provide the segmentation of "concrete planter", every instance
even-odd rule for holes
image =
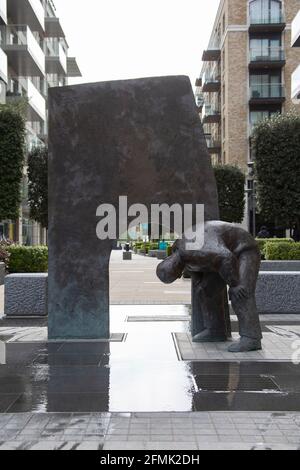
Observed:
[[[0,263],[0,285],[1,287],[4,283],[5,273],[5,265],[4,263]]]
[[[294,272],[296,271],[300,271],[300,261],[262,261],[260,271],[276,271],[280,272],[285,271],[290,271]]]
[[[256,294],[256,300],[259,313],[264,314],[300,314],[300,271],[284,271],[280,272],[272,271],[260,272],[257,285]]]
[[[48,274],[39,273],[37,274],[13,274],[5,277],[5,291],[4,312],[7,317],[28,317],[47,316],[48,310],[48,287],[47,289]]]

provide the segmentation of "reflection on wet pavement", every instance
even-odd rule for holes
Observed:
[[[179,361],[171,333],[187,333],[188,321],[172,321],[172,316],[185,317],[190,313],[186,306],[136,306],[114,306],[111,310],[111,331],[128,333],[124,342],[58,343],[35,342],[31,343],[9,342],[0,351],[6,351],[6,364],[0,366],[0,412],[18,413],[23,412],[126,412],[215,411],[224,410],[255,411],[297,411],[300,407],[300,367],[287,362],[228,362],[224,361],[188,362]],[[145,316],[165,316],[165,321],[128,322],[126,317]]]

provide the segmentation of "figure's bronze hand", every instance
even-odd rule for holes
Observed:
[[[247,289],[243,286],[241,285],[239,285],[235,287],[231,287],[229,290],[229,299],[232,300],[241,300],[249,298],[249,293]]]

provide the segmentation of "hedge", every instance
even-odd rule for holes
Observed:
[[[287,242],[278,243],[268,242],[265,247],[265,254],[266,260],[300,260],[300,243],[285,243]]]
[[[214,168],[214,172],[217,184],[220,215],[220,220],[232,223],[242,223],[244,217],[245,201],[245,175],[238,167],[229,165],[216,165]]]
[[[282,244],[286,244],[295,243],[293,239],[291,238],[272,238],[268,239],[256,239],[256,241],[258,245],[260,250],[263,257],[266,255],[265,250],[268,243],[278,244],[278,243]]]
[[[24,160],[25,138],[25,123],[24,118],[17,109],[12,109],[2,104],[0,107],[0,220],[15,219],[19,216],[19,208],[21,200],[21,188],[23,164]]]
[[[11,273],[43,273],[48,271],[48,248],[45,246],[37,246],[33,247],[19,246],[11,246],[7,249],[10,255],[8,265],[8,271]]]

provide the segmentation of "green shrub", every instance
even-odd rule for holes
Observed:
[[[257,242],[262,255],[264,258],[266,255],[265,251],[267,243],[272,243],[276,244],[281,243],[279,244],[285,243],[289,243],[287,244],[294,243],[294,240],[290,238],[282,238],[284,239],[277,238],[273,238],[271,239],[256,239]]]
[[[9,258],[8,269],[10,273],[32,273],[47,272],[48,268],[48,248],[44,246],[27,247],[23,246],[12,246],[8,248],[10,256]]]
[[[19,208],[21,200],[21,192],[22,172],[24,159],[25,137],[25,123],[24,118],[17,109],[13,109],[1,104],[0,109],[0,220],[11,219],[16,219],[19,215]]]
[[[241,223],[244,217],[245,201],[245,175],[238,167],[229,165],[216,165],[214,169],[218,192],[220,215],[220,219],[224,221],[237,223]]]
[[[285,243],[287,242],[278,243],[268,242],[265,247],[265,256],[267,260],[300,260],[300,243]]]
[[[172,245],[168,245],[167,250],[167,256],[171,256],[172,252]]]
[[[12,244],[12,242],[8,241],[0,241],[0,262],[5,264],[6,269],[8,269],[9,257],[10,256],[9,252],[9,248]]]

